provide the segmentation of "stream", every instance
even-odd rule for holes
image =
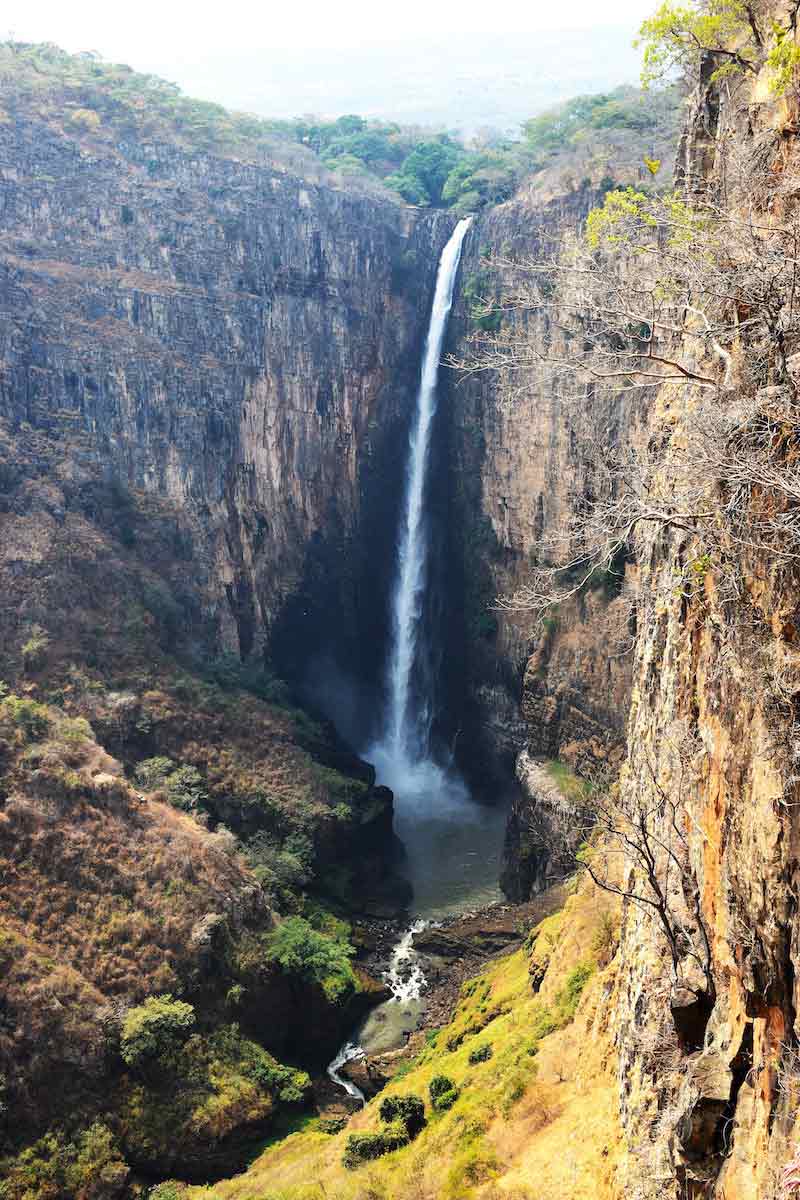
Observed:
[[[357,1086],[340,1073],[342,1066],[359,1058],[401,1048],[424,1017],[426,982],[424,961],[414,948],[414,936],[428,925],[484,907],[501,898],[498,882],[506,816],[505,806],[491,807],[475,804],[460,781],[441,772],[440,790],[425,798],[417,794],[397,794],[395,826],[408,851],[407,872],[415,892],[415,916],[393,947],[391,958],[383,977],[393,995],[368,1014],[327,1067],[328,1076],[352,1097],[364,1103],[366,1098]]]

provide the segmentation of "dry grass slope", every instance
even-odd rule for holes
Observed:
[[[623,1151],[617,1113],[616,1062],[609,1019],[617,983],[613,956],[617,915],[591,885],[584,881],[560,914],[539,926],[526,947],[466,984],[451,1023],[432,1036],[383,1094],[351,1119],[345,1130],[333,1136],[313,1129],[297,1133],[265,1153],[243,1176],[192,1193],[192,1200],[333,1200],[502,1200],[618,1200],[624,1194],[617,1173]],[[412,1093],[426,1099],[428,1125],[410,1145],[353,1171],[342,1167],[342,1154],[349,1133],[378,1129],[378,1105],[385,1096]],[[432,1111],[427,1094],[433,1076],[444,1074],[462,1090],[455,1104],[443,1114]],[[546,944],[548,964],[538,993],[532,992],[530,962],[541,958]],[[491,1057],[470,1063],[472,1051],[491,1045]]]

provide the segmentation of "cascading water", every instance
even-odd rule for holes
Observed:
[[[330,1079],[341,1088],[352,1098],[364,1105],[366,1101],[364,1094],[354,1083],[340,1074],[341,1068],[349,1062],[363,1058],[365,1052],[361,1046],[353,1042],[348,1041],[340,1049],[336,1056],[327,1067],[327,1073]]]
[[[391,602],[391,637],[386,678],[387,710],[381,739],[363,753],[375,765],[378,780],[392,789],[395,796],[396,829],[407,850],[418,919],[406,929],[395,946],[385,978],[393,997],[369,1015],[356,1040],[346,1043],[328,1069],[329,1076],[359,1099],[362,1094],[338,1073],[342,1066],[366,1052],[377,1053],[397,1047],[419,1023],[426,980],[413,940],[430,919],[496,898],[503,816],[501,809],[488,809],[472,802],[465,784],[450,767],[435,760],[431,748],[431,729],[434,712],[432,654],[425,614],[430,545],[426,499],[437,404],[438,369],[464,240],[472,218],[461,219],[443,250],[439,263],[415,412],[409,437],[405,491],[397,547],[397,570]]]
[[[409,438],[405,496],[398,547],[397,571],[392,598],[392,637],[387,676],[388,706],[386,727],[380,742],[370,752],[382,781],[396,791],[417,790],[421,783],[430,784],[430,770],[436,766],[430,760],[430,732],[432,716],[432,697],[414,689],[414,675],[429,681],[431,672],[425,670],[431,654],[424,640],[423,610],[428,574],[429,543],[425,502],[431,441],[437,405],[437,384],[440,359],[463,242],[472,220],[468,216],[458,223],[440,258],[418,392],[416,411]]]

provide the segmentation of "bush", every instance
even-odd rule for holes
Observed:
[[[376,1159],[408,1144],[411,1139],[408,1132],[402,1122],[396,1122],[380,1132],[360,1134],[352,1134],[348,1137],[342,1161],[346,1169],[353,1169],[363,1162]]]
[[[407,1131],[410,1138],[414,1138],[426,1124],[423,1101],[418,1097],[411,1094],[403,1096],[394,1096],[385,1098],[380,1105],[379,1114],[381,1120],[387,1123],[401,1122]]]
[[[157,756],[140,762],[135,769],[136,779],[140,786],[147,791],[162,789],[171,805],[183,811],[191,811],[205,805],[209,801],[202,777],[197,769],[188,765],[179,766],[170,759],[162,756]]]
[[[596,970],[593,963],[584,962],[577,965],[569,975],[563,987],[559,992],[557,998],[558,1012],[564,1022],[569,1021],[574,1017],[579,1001],[586,984]]]
[[[433,1077],[429,1085],[429,1093],[432,1107],[437,1111],[445,1111],[452,1107],[460,1094],[460,1090],[451,1078],[441,1075]]]
[[[286,707],[290,702],[290,693],[287,684],[274,675],[263,663],[250,661],[243,663],[236,655],[224,654],[212,660],[208,660],[201,664],[202,674],[224,690],[231,691],[239,689],[251,692],[265,702]]]
[[[61,743],[70,746],[80,745],[88,740],[92,740],[94,736],[93,731],[88,721],[81,717],[71,718],[65,717],[58,722],[55,734],[56,739]]]
[[[304,886],[310,882],[313,877],[314,849],[311,841],[305,834],[292,833],[280,842],[275,840],[262,830],[250,839],[246,847],[247,860],[254,874],[274,905],[282,909],[291,906]]]
[[[46,735],[50,725],[50,717],[46,707],[31,699],[9,695],[3,703],[3,711],[22,732],[26,738],[37,739]]]
[[[258,1044],[241,1037],[238,1025],[234,1024],[219,1029],[205,1041],[211,1062],[231,1066],[242,1076],[253,1081],[263,1091],[285,1104],[301,1104],[306,1100],[311,1084],[310,1078],[306,1072],[282,1064]]]
[[[490,1060],[493,1055],[493,1047],[490,1043],[485,1043],[472,1049],[469,1054],[468,1059],[469,1063],[473,1065]]]
[[[337,1003],[357,989],[357,981],[349,961],[355,950],[345,942],[316,931],[306,919],[297,916],[284,919],[266,939],[266,960],[277,964],[284,973],[321,986],[330,1001]]]
[[[74,1197],[83,1200],[93,1197],[120,1195],[130,1172],[116,1145],[111,1131],[101,1122],[96,1122],[71,1142],[67,1142],[62,1133],[48,1133],[14,1157],[0,1160],[0,1197],[4,1200],[66,1200]]]
[[[23,663],[26,670],[35,669],[41,666],[50,641],[49,635],[40,625],[31,625],[29,636],[21,648]]]
[[[123,1059],[129,1066],[136,1066],[149,1060],[162,1058],[179,1048],[186,1039],[195,1023],[195,1013],[192,1005],[175,999],[169,993],[160,996],[150,997],[141,1005],[131,1009],[124,1020],[121,1037],[120,1050]]]
[[[531,1029],[531,1035],[534,1041],[538,1041],[547,1036],[558,1028],[558,1023],[551,1012],[547,1007],[543,1007],[534,1020]]]

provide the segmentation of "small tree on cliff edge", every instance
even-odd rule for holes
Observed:
[[[655,922],[668,948],[672,969],[673,1018],[685,1049],[695,1049],[716,996],[711,946],[701,907],[700,890],[691,864],[686,819],[686,807],[695,775],[700,747],[677,725],[670,739],[662,744],[660,764],[645,753],[643,776],[635,781],[631,776],[615,782],[600,775],[593,778],[571,814],[565,811],[552,828],[560,858],[572,853],[577,866],[590,876],[596,886],[647,913]],[[574,855],[575,831],[582,828],[590,840]]]

